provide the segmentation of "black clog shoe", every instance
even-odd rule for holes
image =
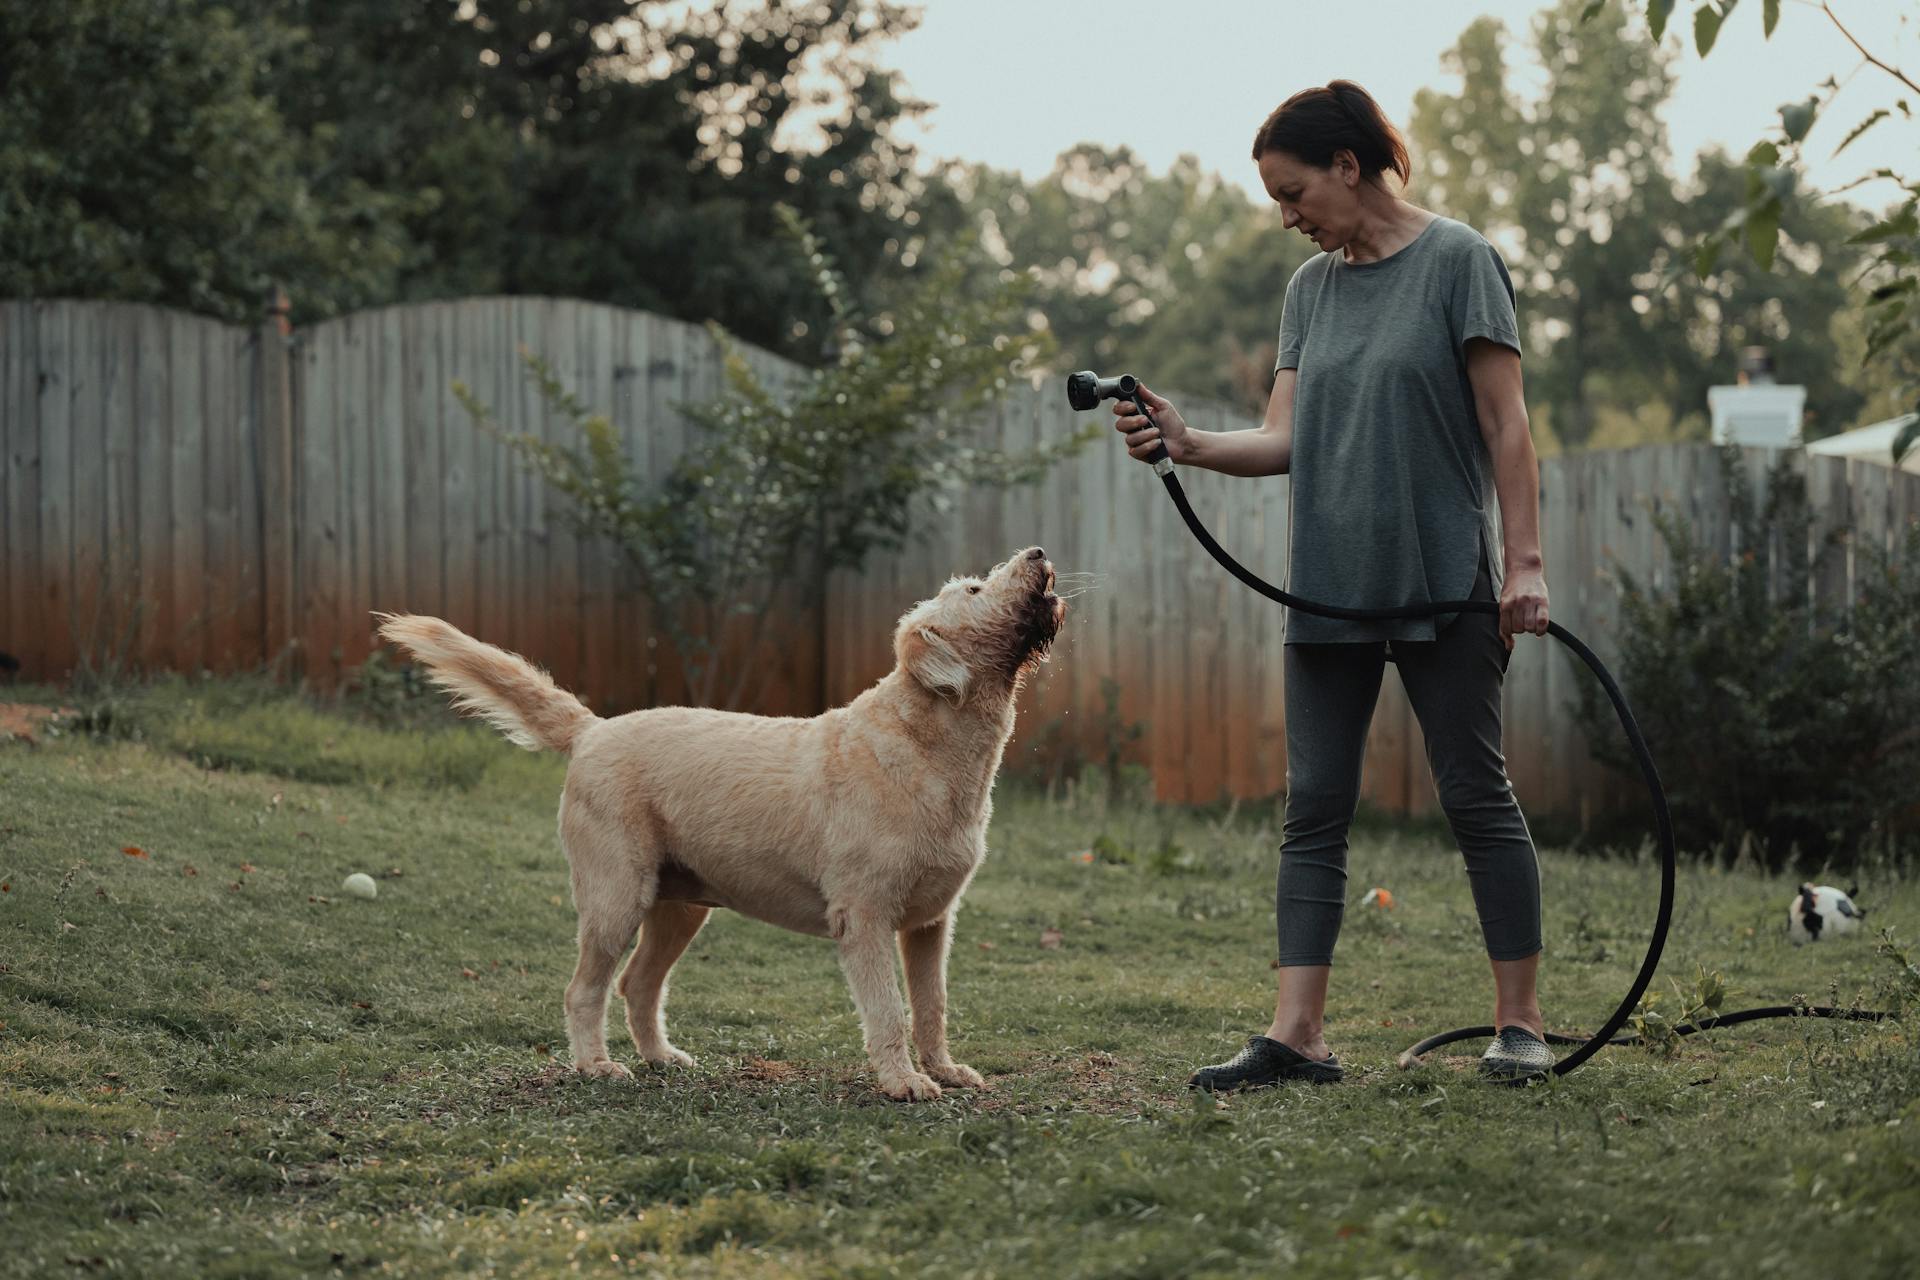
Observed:
[[[1303,1080],[1315,1083],[1334,1083],[1342,1079],[1343,1072],[1336,1055],[1317,1061],[1305,1057],[1286,1045],[1262,1035],[1250,1036],[1245,1048],[1230,1060],[1200,1068],[1188,1081],[1188,1087],[1211,1092],[1227,1092],[1242,1088],[1266,1086],[1286,1080]]]

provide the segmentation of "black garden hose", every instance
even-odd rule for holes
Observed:
[[[1548,621],[1547,633],[1571,649],[1597,677],[1618,715],[1652,801],[1661,859],[1660,899],[1654,926],[1643,962],[1627,994],[1599,1031],[1586,1039],[1549,1032],[1547,1043],[1578,1046],[1553,1066],[1552,1074],[1565,1076],[1607,1045],[1640,1043],[1640,1037],[1617,1035],[1632,1015],[1658,967],[1671,922],[1676,879],[1676,854],[1671,816],[1655,762],[1621,689],[1607,668],[1587,645],[1558,623]],[[1379,609],[1353,609],[1310,602],[1271,585],[1238,563],[1222,548],[1196,516],[1162,444],[1149,459],[1193,535],[1222,566],[1251,589],[1291,609],[1344,621],[1380,621],[1472,612],[1498,615],[1498,602],[1462,600]],[[1675,1028],[1678,1035],[1772,1017],[1813,1016],[1874,1022],[1898,1016],[1887,1012],[1820,1007],[1770,1006],[1710,1017]],[[1421,1055],[1444,1044],[1496,1035],[1494,1026],[1453,1029],[1428,1038],[1402,1052],[1398,1062],[1404,1067],[1414,1066]],[[1128,375],[1099,387],[1102,399],[1125,393],[1155,428],[1151,411],[1133,394],[1138,384]],[[1088,408],[1089,386],[1069,382],[1069,399],[1076,409]],[[1075,374],[1074,379],[1088,379],[1090,374]]]

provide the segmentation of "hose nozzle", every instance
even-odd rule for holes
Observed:
[[[1070,405],[1076,411],[1092,410],[1104,399],[1128,399],[1134,403],[1138,412],[1157,428],[1150,411],[1137,394],[1139,382],[1131,373],[1103,379],[1091,371],[1078,371],[1067,376],[1067,392]],[[1156,473],[1164,477],[1174,469],[1165,445],[1158,444],[1146,460],[1152,465]]]
[[[1093,371],[1080,371],[1068,375],[1067,390],[1070,406],[1077,411],[1092,410],[1102,400],[1118,398],[1132,398],[1137,390],[1138,383],[1132,374],[1125,374],[1110,378],[1101,378]]]

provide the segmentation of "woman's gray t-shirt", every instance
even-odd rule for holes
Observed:
[[[1472,227],[1438,216],[1409,244],[1383,260],[1350,265],[1337,251],[1319,255],[1297,270],[1286,288],[1276,370],[1295,367],[1288,590],[1309,600],[1354,608],[1379,608],[1468,598],[1483,553],[1496,595],[1502,578],[1501,536],[1490,454],[1481,434],[1466,366],[1466,341],[1482,337],[1520,350],[1511,279],[1497,250]],[[1456,615],[1378,623],[1339,621],[1288,609],[1287,643],[1430,639]]]

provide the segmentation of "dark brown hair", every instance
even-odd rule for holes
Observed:
[[[1364,177],[1371,180],[1384,171],[1392,171],[1404,185],[1410,178],[1410,159],[1403,139],[1368,92],[1349,80],[1335,80],[1326,85],[1297,92],[1271,113],[1257,132],[1252,153],[1256,163],[1267,151],[1283,151],[1316,168],[1330,168],[1337,150],[1352,150]]]

